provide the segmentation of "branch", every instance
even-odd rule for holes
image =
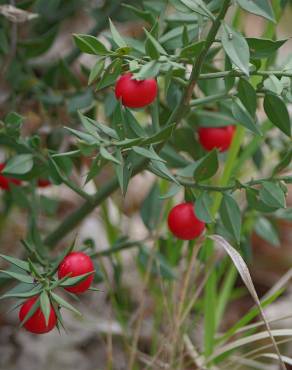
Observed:
[[[242,72],[237,70],[232,70],[228,71],[222,71],[218,72],[201,74],[199,77],[200,80],[208,79],[212,79],[228,77],[237,77],[244,76],[246,75]],[[269,76],[274,75],[278,77],[286,76],[288,77],[292,77],[292,72],[282,71],[267,71],[255,70],[251,70],[249,75],[265,76]]]
[[[262,184],[264,182],[269,181],[276,182],[280,181],[289,182],[292,180],[292,176],[285,176],[273,177],[272,176],[265,178],[261,178],[249,181],[241,184],[240,182],[234,183],[233,185],[225,186],[218,186],[199,184],[192,181],[182,180],[176,178],[177,180],[182,186],[187,187],[195,188],[200,190],[204,190],[212,192],[216,192],[233,191],[237,190],[244,189],[247,187],[249,187]]]

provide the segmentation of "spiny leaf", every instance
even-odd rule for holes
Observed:
[[[16,266],[25,271],[30,272],[29,264],[28,263],[17,258],[11,257],[6,255],[0,254],[0,257],[4,259],[6,261]]]
[[[19,273],[14,272],[6,270],[0,270],[0,272],[9,276],[12,278],[27,284],[32,284],[34,283],[34,279],[30,276]]]
[[[52,292],[50,292],[50,294],[53,300],[61,306],[71,311],[79,316],[82,316],[80,312],[76,309],[69,303],[62,298],[56,294]]]

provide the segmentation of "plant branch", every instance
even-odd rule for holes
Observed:
[[[224,0],[221,10],[211,27],[204,48],[194,62],[189,82],[185,89],[181,99],[179,103],[168,120],[167,125],[175,122],[177,126],[189,108],[189,103],[191,99],[193,90],[199,78],[202,67],[206,56],[211,46],[215,39],[221,24],[221,21],[225,16],[231,2],[231,0]],[[119,185],[118,181],[115,177],[105,184],[96,194],[92,196],[92,200],[88,200],[64,220],[44,241],[45,244],[50,247],[54,247],[57,242],[73,229],[90,213],[108,197],[115,191],[118,189]],[[134,167],[132,176],[144,170],[147,165],[148,161],[144,159],[139,164]],[[163,144],[159,144],[158,151],[163,147]]]
[[[244,76],[246,75],[242,72],[237,70],[232,70],[228,71],[223,71],[211,73],[205,73],[200,75],[199,78],[200,80],[207,79],[212,79],[228,77],[237,77]],[[269,76],[274,75],[278,77],[286,76],[288,77],[292,77],[292,72],[278,71],[270,71],[262,70],[264,71],[258,70],[250,70],[250,75],[264,76],[268,77]]]

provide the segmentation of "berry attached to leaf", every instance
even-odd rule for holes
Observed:
[[[0,163],[0,188],[4,190],[9,191],[10,189],[10,184],[12,183],[18,186],[21,185],[21,181],[18,179],[17,179],[2,175],[1,173],[3,169],[4,169],[6,164],[4,163]]]
[[[131,73],[126,73],[119,78],[116,84],[115,89],[115,94],[117,99],[122,101],[122,105],[132,108],[141,108],[146,106],[152,103],[155,99],[157,95],[157,83],[155,79],[138,80],[134,80]]]
[[[50,312],[49,319],[47,325],[46,322],[45,317],[39,306],[29,319],[23,325],[26,330],[32,333],[37,334],[42,334],[46,333],[50,331],[55,327],[57,322],[57,318],[53,307],[51,304],[50,308]],[[19,320],[22,322],[26,317],[29,313],[31,309],[32,309],[38,298],[37,296],[25,301],[21,307],[19,313]]]
[[[229,125],[230,126],[216,127],[200,127],[198,131],[199,140],[200,144],[204,147],[205,150],[210,151],[215,148],[217,148],[221,152],[227,151],[232,142],[233,137],[235,130],[235,126]]]
[[[171,232],[178,238],[184,240],[190,240],[194,239],[200,235],[201,235],[205,227],[205,223],[199,220],[196,216],[194,210],[194,204],[189,202],[185,203],[182,203],[172,208],[168,216],[168,225]]]
[[[65,277],[71,278],[86,274],[92,272],[92,274],[88,276],[82,281],[71,286],[65,287],[67,291],[77,294],[82,293],[88,290],[94,278],[94,272],[95,270],[93,262],[89,256],[82,252],[72,252],[66,256],[60,264],[58,268],[58,278],[61,279]]]

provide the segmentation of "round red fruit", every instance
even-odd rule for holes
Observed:
[[[199,220],[196,216],[194,210],[194,203],[185,202],[187,203],[182,203],[172,208],[168,216],[168,225],[171,232],[178,238],[184,240],[190,240],[194,239],[199,236],[203,232],[205,227],[205,223]]]
[[[46,187],[47,187],[51,185],[51,182],[47,179],[38,179],[38,187],[43,187],[41,188]]]
[[[48,324],[46,325],[45,317],[43,313],[39,307],[31,317],[25,322],[24,327],[29,332],[36,334],[42,334],[46,333],[50,331],[55,327],[57,322],[57,318],[53,307],[51,304],[50,310],[50,314]],[[25,318],[38,298],[39,297],[34,297],[25,301],[21,307],[19,313],[19,320],[22,322]]]
[[[9,190],[10,188],[10,184],[12,183],[18,186],[21,185],[21,181],[20,180],[9,177],[2,175],[1,174],[2,170],[4,169],[6,164],[4,163],[0,163],[0,188],[4,190]]]
[[[76,294],[85,292],[90,286],[94,278],[94,270],[95,270],[93,262],[89,256],[82,252],[72,252],[65,257],[61,263],[58,268],[58,274],[59,280],[67,276],[72,277],[76,277],[91,272],[93,273],[87,277],[83,280],[75,285],[64,288],[68,291]]]
[[[117,100],[121,99],[123,105],[132,108],[139,108],[144,107],[152,103],[155,99],[157,95],[157,83],[155,79],[136,80],[132,78],[132,73],[126,73],[120,77],[116,83],[115,89],[115,93]]]
[[[235,126],[229,125],[230,126],[216,127],[200,127],[198,131],[199,141],[206,151],[210,151],[215,148],[222,152],[226,151],[230,146],[232,142],[233,137],[235,130]]]

